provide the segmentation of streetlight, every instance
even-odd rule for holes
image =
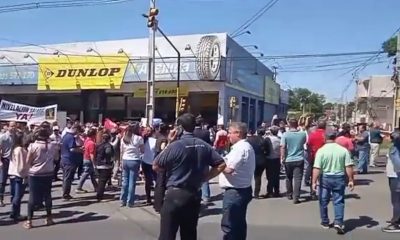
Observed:
[[[253,48],[257,50],[258,50],[258,46],[256,45],[245,45],[241,47],[246,48]]]
[[[245,35],[246,34],[251,35],[251,32],[247,30],[248,31],[246,31],[236,34],[233,36],[231,37],[233,38],[240,37],[238,36]]]
[[[251,52],[251,54],[258,54],[261,56],[259,57],[264,57],[264,54],[261,52]]]

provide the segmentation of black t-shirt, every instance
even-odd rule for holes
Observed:
[[[269,150],[268,142],[260,136],[251,136],[247,138],[247,140],[254,150],[257,164],[263,163],[266,161],[266,157],[268,154],[268,148]]]
[[[195,138],[196,137],[202,139],[202,140],[211,145],[210,132],[207,130],[199,128],[201,127],[196,127],[194,130],[193,134]]]
[[[225,162],[223,159],[211,146],[201,139],[195,137],[191,134],[185,133],[181,138],[172,143],[163,151],[158,155],[155,161],[161,168],[165,169],[168,181],[166,187],[176,187],[195,190],[199,190],[205,178],[210,166],[215,167]]]

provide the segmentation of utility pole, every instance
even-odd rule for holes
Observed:
[[[149,54],[148,73],[147,87],[146,98],[146,114],[145,116],[147,120],[147,125],[152,126],[155,110],[154,104],[155,100],[154,92],[155,74],[155,41],[158,21],[154,18],[158,15],[158,9],[156,9],[156,0],[150,0],[150,9],[148,17],[149,37],[148,56]]]
[[[399,62],[400,54],[400,33],[398,33],[397,36],[397,52],[396,57],[397,59],[396,64],[394,67],[394,71],[392,79],[394,83],[393,112],[393,125],[392,130],[393,130],[399,127],[399,118],[398,113],[399,115],[398,106],[399,104],[398,99],[400,98],[399,93],[399,86],[400,88],[399,79],[400,81],[399,77],[400,61]]]
[[[344,122],[347,122],[348,119],[347,118],[348,105],[347,98],[344,106]]]

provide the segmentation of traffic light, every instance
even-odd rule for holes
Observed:
[[[237,104],[237,98],[234,96],[230,97],[230,99],[229,104],[230,108],[235,108]]]
[[[147,26],[150,28],[154,28],[156,26],[157,22],[156,16],[158,15],[159,11],[157,8],[150,8],[148,16],[148,21]]]
[[[180,97],[179,108],[179,112],[184,112],[186,108],[186,103],[187,103],[186,101],[187,99],[183,97],[181,99]]]

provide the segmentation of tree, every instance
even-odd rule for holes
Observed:
[[[385,53],[387,53],[387,56],[390,57],[395,56],[397,52],[397,37],[393,37],[387,40],[382,44],[382,48]]]
[[[290,111],[304,111],[313,113],[318,115],[323,114],[324,106],[326,100],[324,95],[319,94],[312,92],[308,89],[304,88],[296,88],[294,89],[289,91],[289,103]]]

